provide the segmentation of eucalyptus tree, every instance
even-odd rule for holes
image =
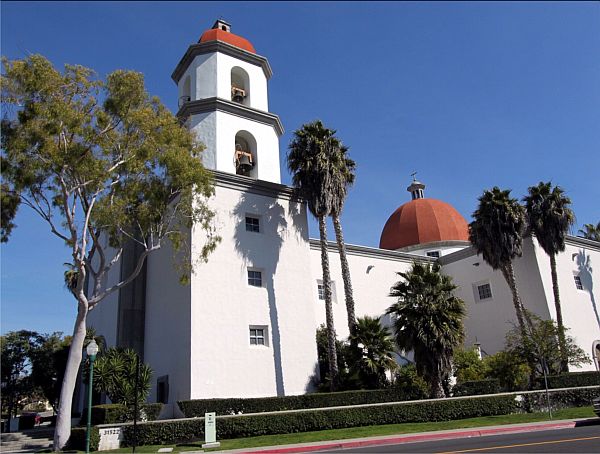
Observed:
[[[497,186],[489,190],[485,190],[483,194],[479,199],[479,206],[473,214],[474,221],[469,224],[469,240],[478,253],[482,255],[485,262],[495,270],[500,269],[511,291],[517,319],[522,336],[526,340],[527,333],[526,320],[527,316],[520,298],[512,262],[514,258],[522,255],[522,245],[523,233],[526,225],[525,210],[516,199],[510,197],[510,190],[500,190]]]
[[[214,191],[211,175],[202,166],[198,156],[203,148],[159,100],[146,92],[142,74],[119,70],[108,75],[105,80],[99,79],[90,68],[67,64],[61,73],[43,56],[31,55],[22,60],[4,60],[1,84],[2,107],[6,114],[2,121],[2,171],[7,194],[30,208],[46,222],[51,232],[66,244],[77,280],[72,290],[77,300],[77,314],[60,395],[54,443],[54,450],[63,449],[70,435],[72,398],[83,349],[87,315],[110,294],[124,287],[138,275],[147,256],[169,242],[179,251],[187,243],[191,226],[206,232],[207,239],[199,255],[180,262],[182,274],[190,273],[193,263],[208,256],[219,240],[212,227],[212,212],[205,201]],[[106,278],[113,267],[119,266],[125,244],[130,241],[140,243],[142,251],[131,274],[122,276],[118,282],[107,282]]]
[[[409,271],[396,273],[403,279],[392,286],[390,296],[398,299],[385,313],[394,315],[395,342],[401,350],[413,352],[418,374],[428,383],[431,398],[444,397],[443,380],[449,377],[453,355],[464,339],[464,319],[466,311],[464,302],[453,293],[457,286],[452,283],[451,277],[441,273],[439,264],[427,264],[415,262]]]
[[[600,221],[596,225],[589,223],[585,224],[583,229],[580,229],[579,232],[584,238],[600,242]]]
[[[339,372],[336,347],[336,336],[333,316],[331,282],[329,260],[327,249],[326,219],[331,214],[336,196],[333,192],[335,188],[330,166],[330,157],[328,151],[332,135],[332,130],[325,128],[320,120],[305,124],[294,132],[294,137],[290,143],[287,158],[287,165],[292,177],[293,184],[297,195],[306,201],[309,212],[318,220],[320,237],[323,290],[325,300],[326,322],[328,342],[328,355],[330,387],[332,391],[337,389],[339,382]]]
[[[552,187],[551,182],[541,182],[536,186],[528,187],[528,195],[524,199],[528,222],[528,228],[534,234],[543,250],[550,256],[551,274],[558,332],[559,349],[562,356],[561,367],[561,372],[568,372],[569,361],[567,355],[567,350],[557,274],[556,255],[565,250],[565,238],[574,222],[575,216],[570,207],[571,201],[564,193],[563,189],[558,186]]]

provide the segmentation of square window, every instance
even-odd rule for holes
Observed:
[[[324,288],[323,284],[319,283],[318,286],[318,298],[319,300],[323,300],[325,299],[324,292]]]
[[[265,346],[267,345],[266,338],[266,327],[250,326],[249,331],[250,345],[260,345]]]
[[[477,286],[479,300],[483,300],[492,298],[491,285],[488,283],[480,285]]]
[[[260,221],[258,217],[246,216],[245,219],[245,223],[246,231],[251,232],[260,232]]]
[[[425,254],[429,257],[438,258],[440,257],[440,251],[438,250],[436,251],[429,251]]]
[[[262,275],[261,271],[248,270],[248,285],[259,287],[262,287]]]
[[[581,279],[579,275],[575,275],[574,278],[575,284],[577,289],[580,290],[584,290],[584,288],[582,284]]]

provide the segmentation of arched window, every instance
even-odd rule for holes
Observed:
[[[231,100],[234,102],[249,106],[250,106],[250,88],[249,77],[246,71],[240,67],[236,66],[231,69]]]
[[[181,107],[187,102],[191,101],[191,80],[190,75],[187,75],[183,83],[182,91],[181,95],[179,99],[179,107]]]
[[[257,167],[258,161],[256,140],[254,138],[248,131],[239,131],[235,137],[234,163],[236,171],[236,174],[246,176],[252,178],[257,179],[258,175]]]

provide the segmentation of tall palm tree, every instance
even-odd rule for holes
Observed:
[[[349,266],[346,254],[346,250],[340,218],[347,194],[349,188],[353,183],[355,179],[355,162],[347,156],[348,148],[342,144],[337,138],[332,135],[337,131],[333,130],[329,142],[328,153],[330,157],[330,165],[333,189],[332,193],[334,196],[331,214],[339,253],[342,275],[344,286],[348,326],[350,334],[352,334],[356,326],[355,306]]]
[[[495,186],[491,191],[486,189],[479,199],[479,207],[473,214],[474,221],[469,224],[469,240],[476,250],[494,270],[500,269],[512,293],[513,301],[520,330],[523,338],[527,339],[526,321],[528,317],[520,298],[513,268],[512,261],[515,257],[522,255],[522,239],[525,226],[525,211],[516,199],[510,197],[510,190],[501,190]]]
[[[395,350],[394,345],[394,341],[389,329],[381,324],[379,318],[366,316],[357,319],[354,331],[349,338],[351,345],[355,346],[352,350],[356,357],[354,363],[350,365],[350,368],[356,370],[361,380],[361,384],[369,388],[378,388],[382,386],[387,382],[386,371],[394,371],[398,365],[394,357]]]
[[[464,329],[463,320],[466,314],[465,303],[452,293],[458,287],[452,283],[451,277],[441,273],[439,264],[414,263],[408,272],[398,274],[403,279],[392,286],[390,296],[397,298],[397,302],[391,305],[385,313],[394,315],[395,340],[398,347],[405,351],[413,351],[418,374],[429,384],[430,398],[444,397],[442,381],[449,375],[454,352],[461,344],[464,338]]]
[[[536,186],[528,187],[528,194],[524,199],[529,229],[536,237],[541,247],[550,256],[551,273],[558,330],[559,349],[561,356],[561,372],[568,372],[568,363],[567,350],[557,275],[556,260],[557,253],[565,250],[565,238],[576,217],[570,207],[571,201],[559,186],[552,187],[551,182],[541,182]]]
[[[294,132],[294,136],[290,144],[287,159],[287,163],[297,195],[306,201],[308,209],[318,220],[320,236],[321,255],[328,341],[328,350],[330,387],[333,392],[338,388],[339,374],[336,347],[336,336],[333,317],[331,283],[329,261],[327,250],[326,218],[332,212],[334,201],[333,187],[328,154],[326,150],[333,135],[331,130],[325,128],[319,120],[306,124]]]
[[[600,222],[598,222],[597,225],[593,226],[595,225],[590,223],[584,225],[584,228],[579,230],[579,232],[584,238],[600,242]]]

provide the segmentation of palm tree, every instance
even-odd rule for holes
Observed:
[[[451,277],[441,273],[439,264],[414,263],[408,272],[397,274],[403,278],[392,287],[390,296],[397,298],[397,302],[391,305],[385,313],[394,315],[395,340],[398,347],[405,351],[413,351],[418,374],[424,378],[429,386],[431,398],[444,397],[442,381],[449,376],[454,351],[461,345],[464,337],[463,320],[466,314],[465,303],[452,293],[458,287],[452,283]]]
[[[381,324],[379,318],[367,316],[358,318],[352,334],[348,337],[352,346],[351,349],[355,357],[355,361],[349,367],[357,371],[362,384],[368,388],[378,388],[382,386],[387,382],[386,371],[395,371],[398,365],[394,357],[395,350],[394,345],[394,341],[389,329]]]
[[[565,237],[574,221],[575,216],[570,208],[571,200],[564,195],[564,191],[558,186],[553,188],[550,182],[541,182],[536,186],[528,187],[528,194],[524,199],[529,229],[536,237],[541,247],[550,256],[551,273],[558,330],[559,349],[561,354],[561,372],[568,372],[568,364],[567,351],[557,275],[556,260],[557,253],[565,250]]]
[[[510,197],[510,190],[501,190],[496,186],[490,191],[486,189],[479,199],[479,207],[473,214],[474,221],[469,224],[469,239],[476,250],[494,270],[500,269],[512,293],[515,310],[520,330],[525,340],[527,336],[525,321],[529,318],[523,306],[519,295],[512,262],[513,258],[522,255],[522,238],[525,225],[525,211],[516,199]]]
[[[349,187],[353,184],[355,177],[355,162],[346,155],[348,148],[342,144],[337,138],[332,135],[337,131],[333,130],[329,142],[330,167],[333,188],[332,193],[334,196],[331,214],[340,258],[342,275],[344,286],[349,333],[352,334],[356,326],[355,306],[350,273],[340,218]]]
[[[579,232],[584,238],[600,242],[600,223],[599,221],[595,227],[594,224],[589,223],[584,225],[584,228],[579,230]]]
[[[336,347],[336,336],[333,317],[331,283],[327,246],[326,219],[333,210],[334,199],[332,179],[327,148],[331,141],[332,131],[324,127],[319,120],[306,124],[294,132],[294,136],[290,144],[287,159],[287,163],[297,195],[306,201],[308,209],[314,217],[318,218],[320,237],[322,270],[323,274],[323,288],[325,300],[326,320],[328,339],[328,350],[330,387],[333,392],[337,389],[339,376]]]

